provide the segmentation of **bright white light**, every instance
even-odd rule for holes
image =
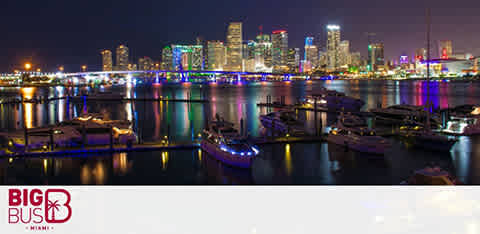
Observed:
[[[327,25],[327,29],[330,30],[340,30],[340,26],[338,25]]]

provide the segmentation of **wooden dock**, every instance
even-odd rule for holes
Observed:
[[[106,154],[128,152],[141,152],[156,151],[171,150],[194,149],[199,148],[199,144],[191,142],[193,143],[179,144],[165,144],[153,143],[137,144],[130,147],[126,147],[125,145],[116,145],[112,148],[109,146],[89,146],[84,148],[80,147],[76,148],[58,148],[52,151],[48,150],[35,150],[27,152],[19,153],[9,153],[5,150],[0,150],[0,152],[4,152],[0,156],[7,157],[84,157],[90,155]]]

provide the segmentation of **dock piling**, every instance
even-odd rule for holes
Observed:
[[[113,126],[109,126],[110,143],[110,151],[113,151],[113,142],[114,144],[113,139]]]

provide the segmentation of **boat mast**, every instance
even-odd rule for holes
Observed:
[[[430,33],[431,29],[430,14],[430,10],[427,6],[426,11],[427,31],[427,102],[427,115],[426,126],[425,126],[427,130],[430,130],[430,92],[430,58]]]

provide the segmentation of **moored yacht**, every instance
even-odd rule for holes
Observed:
[[[446,110],[449,117],[445,116],[445,128],[441,130],[441,132],[450,135],[470,136],[475,135],[480,135],[480,107],[472,105],[465,105],[461,106]],[[446,113],[442,113],[442,118],[444,115]]]
[[[201,142],[201,148],[216,159],[230,166],[241,168],[251,168],[254,158],[259,154],[259,150],[239,134],[237,130],[233,128],[233,123],[218,120],[210,123],[207,129],[204,130],[203,138]]]
[[[402,125],[408,123],[421,126],[424,125],[425,119],[427,118],[424,112],[424,106],[418,106],[403,104],[399,105],[395,105],[385,108],[376,108],[369,111],[375,115],[375,120],[377,124],[386,125]],[[437,118],[430,117],[430,122],[434,127],[439,125]]]
[[[310,96],[306,98],[304,105],[308,107],[314,108],[316,102],[317,107],[321,108],[325,108],[329,111],[342,111],[355,112],[359,112],[362,107],[364,106],[365,102],[359,99],[347,96],[343,93],[333,90],[329,90],[323,87],[321,90]]]
[[[101,116],[101,114],[86,114],[79,117],[75,118],[71,120],[65,121],[60,124],[63,126],[71,126],[75,128],[81,134],[85,133],[86,143],[90,145],[105,145],[110,143],[110,134],[114,135],[113,136],[114,143],[119,144],[126,144],[133,143],[137,141],[137,137],[133,130],[131,126],[131,122],[123,120],[111,120],[106,117]]]
[[[391,146],[390,142],[384,138],[376,135],[374,131],[370,129],[366,128],[346,128],[340,121],[334,126],[333,126],[327,138],[327,141],[359,152],[373,154],[383,155]]]
[[[405,136],[412,139],[412,142],[415,147],[426,149],[424,150],[443,152],[449,152],[456,142],[456,139],[433,132],[430,130],[425,130],[421,131],[415,132],[410,132],[410,135]]]
[[[299,121],[296,117],[295,113],[291,111],[279,111],[277,112],[272,112],[266,115],[261,115],[259,118],[262,124],[265,128],[270,129],[274,131],[283,133],[287,134],[298,135],[305,133],[304,124],[303,122]]]

